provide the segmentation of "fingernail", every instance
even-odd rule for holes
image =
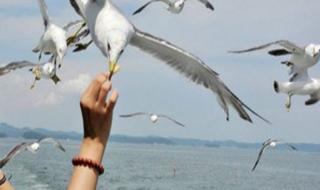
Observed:
[[[111,87],[111,82],[109,81],[108,81],[104,82],[105,83],[101,86],[106,89],[110,89]]]

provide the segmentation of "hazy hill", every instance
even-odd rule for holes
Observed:
[[[172,145],[193,146],[214,148],[223,147],[235,148],[250,149],[259,149],[262,143],[243,143],[230,140],[226,141],[219,141],[211,140],[213,141],[194,139],[172,138],[167,138],[155,136],[137,137],[128,136],[124,135],[113,135],[109,138],[111,142],[123,143],[142,144],[159,144]],[[58,139],[62,139],[81,140],[82,134],[75,132],[66,132],[49,130],[41,128],[37,128],[33,129],[28,127],[20,128],[10,125],[6,123],[0,123],[0,138],[4,138],[8,137],[13,138],[19,138],[36,139],[44,137],[52,137]],[[320,152],[320,144],[314,144],[298,143],[292,145],[296,146],[300,151]],[[285,145],[277,147],[280,149],[287,149]]]

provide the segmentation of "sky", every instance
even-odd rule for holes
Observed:
[[[169,13],[161,3],[152,5],[139,15],[134,16],[130,14],[146,1],[119,0],[114,2],[138,29],[167,40],[200,57],[206,64],[219,73],[221,78],[239,98],[256,111],[271,121],[272,125],[267,124],[252,115],[253,124],[242,121],[234,110],[231,111],[230,122],[226,122],[224,113],[217,103],[215,95],[208,90],[191,82],[175,71],[151,56],[129,46],[120,60],[121,70],[113,79],[113,88],[118,90],[120,95],[114,116],[112,134],[122,134],[136,136],[156,135],[166,137],[194,138],[212,140],[233,140],[245,142],[261,142],[268,138],[276,138],[290,142],[320,143],[320,131],[319,124],[320,103],[310,107],[303,106],[308,97],[294,96],[291,112],[287,112],[284,105],[287,96],[273,92],[273,81],[288,81],[287,68],[280,64],[287,57],[277,58],[268,55],[267,50],[239,55],[227,54],[228,50],[241,49],[281,39],[286,39],[302,46],[312,43],[319,43],[319,11],[320,1],[316,0],[303,1],[299,0],[271,0],[267,1],[241,0],[226,1],[218,0],[212,1],[216,11],[212,12],[196,1],[188,1],[182,13],[177,15]],[[34,78],[26,68],[0,78],[0,121],[21,127],[44,128],[55,130],[82,132],[82,122],[79,104],[81,93],[93,77],[107,69],[106,59],[96,47],[92,46],[87,51],[75,54],[70,51],[65,58],[63,68],[58,72],[62,82],[55,86],[51,81],[41,80],[33,91],[29,89]],[[37,44],[44,29],[43,28],[38,5],[36,0],[0,0],[0,65],[4,65],[12,61],[21,60],[37,61],[38,56],[31,51]],[[67,1],[47,0],[50,15],[54,23],[62,26],[70,21],[79,19]],[[187,128],[179,128],[164,120],[153,126],[147,118],[121,119],[117,115],[140,111],[167,114],[186,124]],[[320,74],[319,64],[310,70],[310,75],[317,78]]]

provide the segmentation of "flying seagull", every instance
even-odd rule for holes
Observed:
[[[13,158],[23,150],[25,150],[26,143],[22,143],[17,145],[12,149],[12,150],[8,152],[6,156],[2,159],[0,161],[0,169],[1,169]]]
[[[46,54],[50,54],[54,55],[54,63],[60,66],[64,57],[67,52],[68,47],[67,40],[67,30],[71,27],[76,25],[82,22],[83,21],[76,21],[68,23],[66,26],[62,27],[56,26],[58,25],[53,24],[49,17],[47,7],[44,1],[45,0],[38,0],[38,2],[43,20],[43,22],[45,30],[43,35],[42,35],[38,44],[32,51],[35,53],[39,53],[39,62],[40,62],[42,55],[42,53]]]
[[[37,153],[37,152],[40,147],[40,143],[47,142],[54,143],[52,144],[61,150],[61,151],[65,152],[65,150],[61,144],[57,141],[51,138],[43,138],[31,143],[24,142],[17,145],[10,151],[5,155],[3,159],[0,160],[0,169],[4,167],[8,162],[20,153],[22,152],[20,151],[29,151],[33,153]]]
[[[52,144],[57,148],[64,152],[66,151],[65,149],[60,142],[59,142],[53,138],[42,138],[34,142],[28,144],[27,148],[29,152],[35,153],[39,150],[41,142],[42,143],[50,143]]]
[[[35,86],[36,81],[43,79],[50,79],[56,84],[60,81],[59,77],[56,74],[56,66],[53,61],[54,60],[54,56],[52,56],[49,60],[49,61],[39,64],[29,61],[24,60],[22,61],[15,61],[8,64],[6,66],[0,67],[0,76],[7,74],[17,69],[23,69],[21,68],[31,67],[30,71],[35,75],[35,79],[31,87],[32,90]]]
[[[275,140],[270,139],[266,140],[262,145],[262,148],[261,148],[256,161],[252,169],[253,172],[256,168],[258,164],[265,149],[270,148],[274,148],[280,143],[281,143],[279,140]],[[283,143],[281,144],[284,144],[290,148],[291,149],[296,151],[297,149],[297,148],[287,143]]]
[[[7,74],[14,70],[23,68],[28,67],[34,67],[38,66],[38,64],[28,61],[19,61],[15,62],[12,62],[4,66],[0,67],[0,76],[6,75]]]
[[[305,103],[309,105],[316,103],[320,96],[319,92],[320,88],[319,84],[317,79],[313,79],[309,78],[308,74],[307,69],[317,64],[320,58],[320,45],[310,44],[304,47],[300,47],[291,42],[287,40],[281,40],[273,42],[269,43],[259,46],[243,50],[235,51],[228,51],[231,53],[245,53],[259,50],[267,48],[273,45],[277,45],[281,47],[280,49],[274,49],[268,52],[270,55],[277,56],[282,56],[289,55],[291,56],[289,60],[280,63],[284,64],[289,67],[289,82],[284,83],[280,85],[276,80],[274,83],[274,88],[276,92],[283,92],[289,95],[288,96],[286,104],[285,104],[287,109],[290,110],[291,104],[291,97],[295,94],[306,95],[310,95],[311,99]]]
[[[308,106],[316,104],[320,99],[320,79],[312,78],[309,77],[308,73],[308,69],[301,69],[297,70],[294,64],[290,65],[291,69],[296,71],[292,77],[291,76],[290,81],[286,82],[282,82],[274,81],[274,89],[276,93],[282,93],[287,94],[287,100],[285,104],[286,107],[290,112],[292,96],[294,95],[309,96],[311,97],[309,99],[305,101],[305,105]]]
[[[294,44],[294,43],[287,40],[280,40],[273,42],[269,43],[259,46],[243,50],[235,51],[228,51],[231,53],[245,53],[259,50],[267,48],[273,45],[278,45],[282,48],[274,49],[268,52],[270,55],[277,56],[291,55],[291,56],[290,60],[281,63],[291,64],[295,64],[297,70],[298,69],[303,69],[308,68],[315,65],[319,60],[320,56],[320,45],[312,44],[310,44],[304,47],[301,47]],[[293,69],[292,73],[293,75],[295,71]]]
[[[254,111],[241,101],[223,82],[219,77],[219,74],[213,70],[197,57],[165,40],[161,39],[139,30],[133,26],[130,22],[118,9],[110,0],[93,1],[75,0],[70,0],[74,6],[75,9],[84,17],[92,38],[96,45],[108,59],[110,73],[110,77],[119,68],[117,65],[119,59],[128,45],[134,46],[143,51],[152,55],[165,63],[197,84],[202,85],[217,94],[219,103],[226,114],[227,121],[229,118],[229,105],[235,108],[242,119],[252,122],[252,121],[246,109],[253,113],[253,114],[267,122],[269,122]]]
[[[168,6],[167,10],[171,12],[172,13],[178,14],[179,13],[183,10],[186,0],[175,0],[172,2],[169,0],[152,0],[148,2],[134,12],[133,15],[135,15],[139,13],[144,10],[147,6],[155,2],[162,2],[168,5]],[[207,8],[213,11],[214,9],[213,5],[207,0],[199,0],[199,2],[203,3],[206,7]]]
[[[128,114],[124,115],[120,115],[120,117],[124,118],[128,118],[138,116],[149,116],[150,119],[152,123],[157,123],[161,117],[162,118],[169,120],[177,125],[182,126],[180,127],[185,127],[185,125],[179,122],[171,117],[168,116],[163,114],[146,113],[144,112],[138,112],[136,113]]]

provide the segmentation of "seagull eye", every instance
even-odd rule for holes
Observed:
[[[108,44],[108,48],[107,46],[109,52],[111,49],[111,47],[109,43]]]

